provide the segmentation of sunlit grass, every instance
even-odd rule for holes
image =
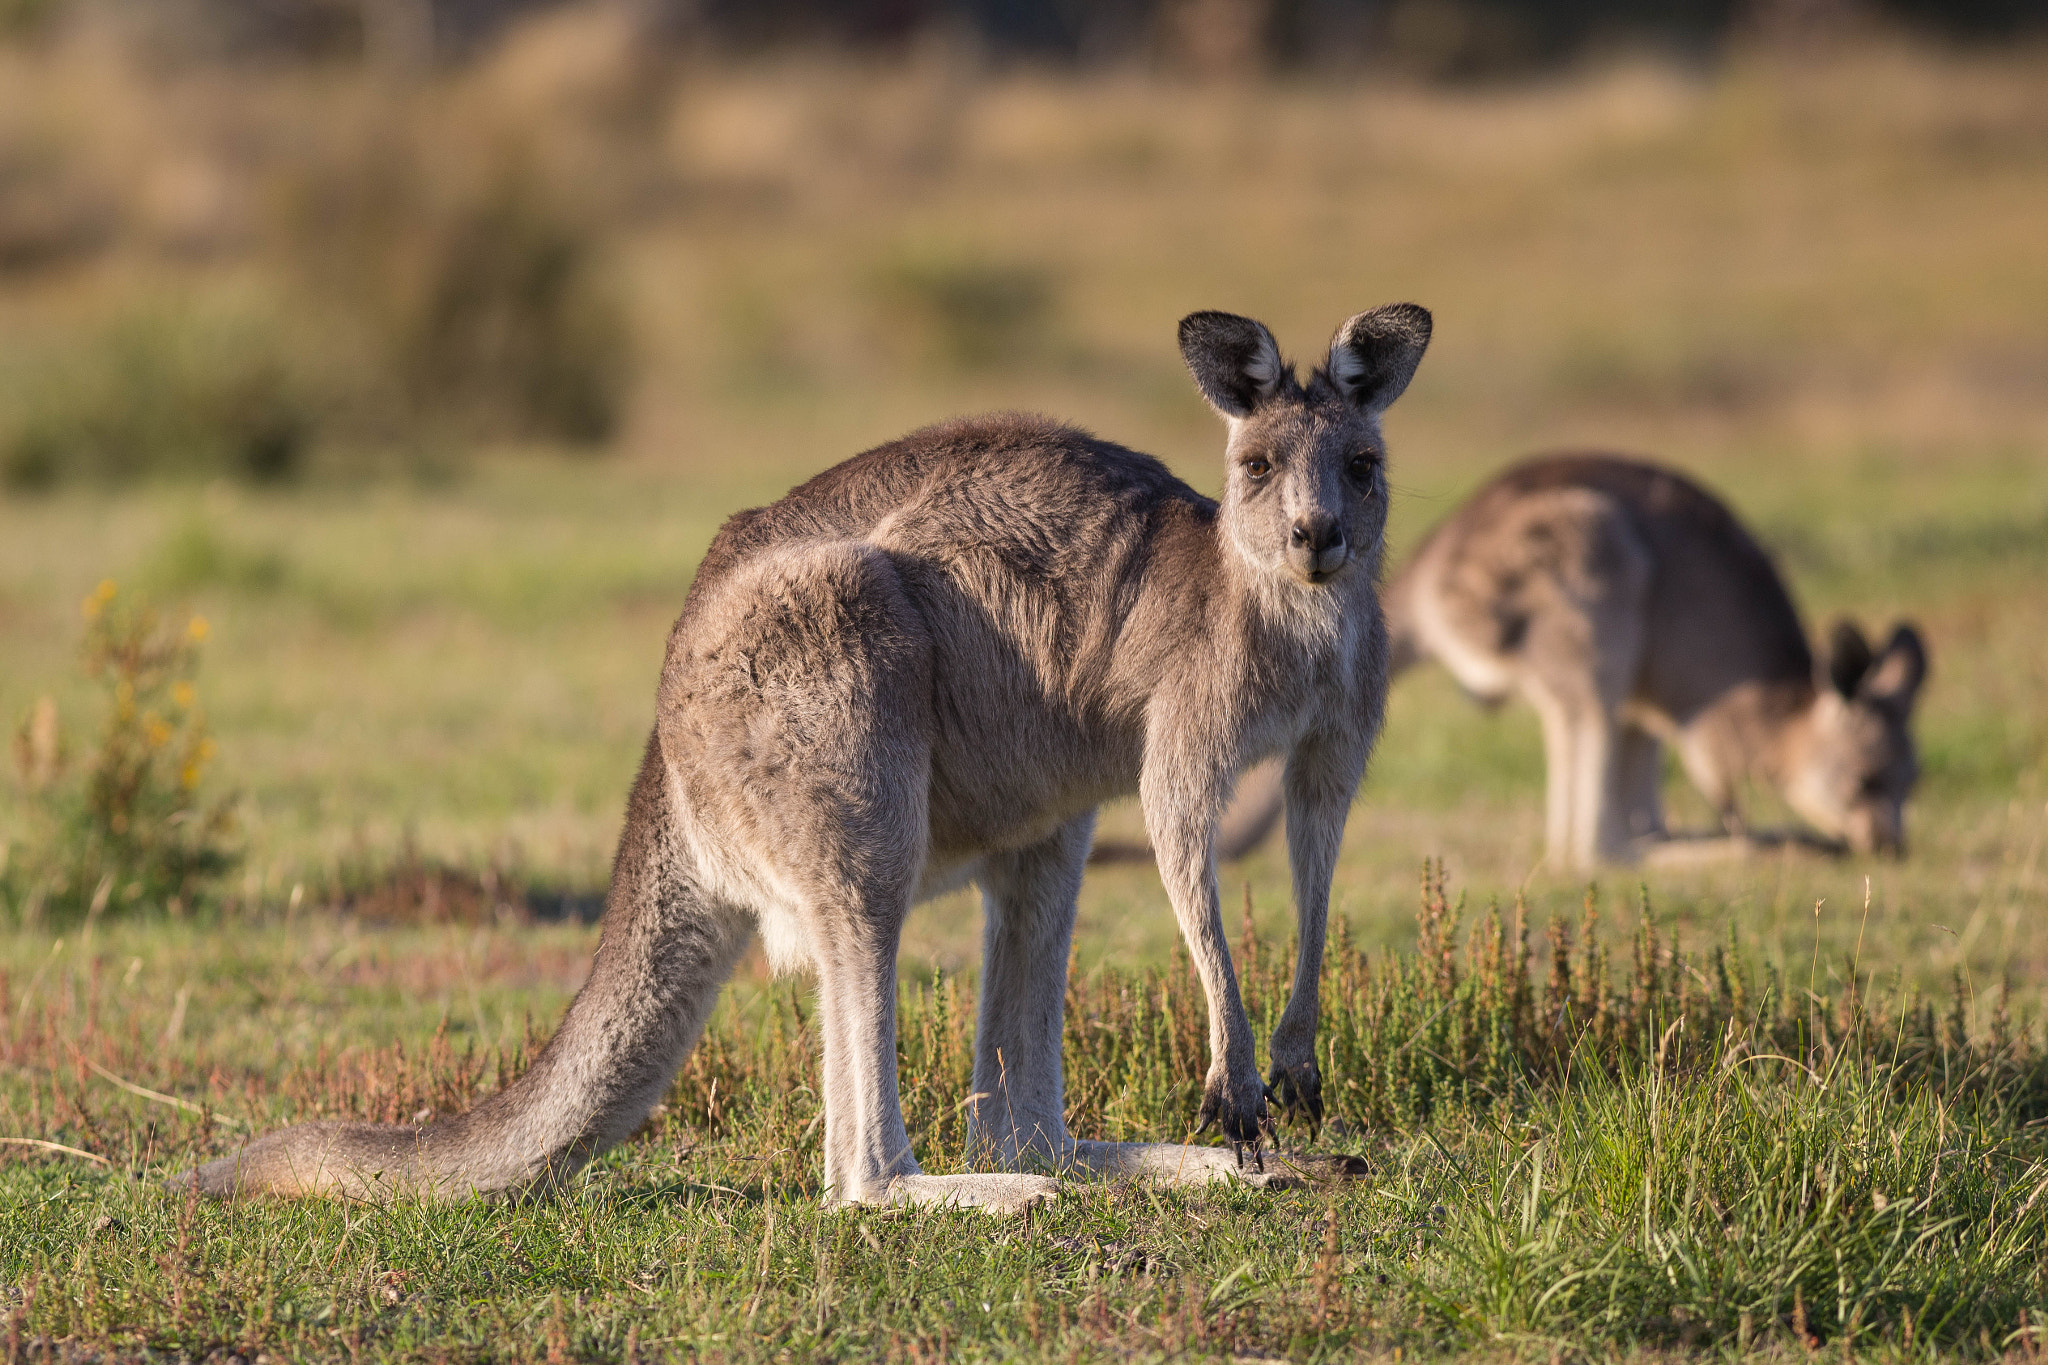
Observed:
[[[1853,963],[1751,961],[1752,944],[1683,953],[1643,919],[1632,953],[1613,957],[1594,939],[1532,960],[1495,918],[1461,948],[1453,906],[1425,886],[1418,955],[1332,954],[1322,1052],[1331,1114],[1319,1145],[1366,1156],[1373,1174],[1341,1188],[1175,1191],[1074,1183],[1050,1210],[1009,1222],[966,1211],[827,1211],[820,1207],[816,1038],[801,990],[751,975],[735,990],[649,1128],[563,1189],[521,1204],[201,1204],[166,1193],[160,1179],[276,1123],[340,1114],[398,1122],[463,1108],[516,1073],[538,1037],[507,1005],[558,1002],[580,969],[580,931],[448,930],[369,935],[324,917],[246,930],[238,952],[202,945],[177,926],[119,926],[35,963],[16,940],[0,983],[10,1014],[0,1125],[45,1147],[14,1146],[0,1172],[0,1274],[17,1286],[15,1332],[132,1349],[367,1359],[946,1358],[1161,1358],[1350,1353],[1599,1355],[1630,1350],[1993,1357],[2040,1334],[2048,1237],[2048,1063],[2037,1035],[1864,977],[1808,995],[1794,979],[1839,983]],[[1069,996],[1069,1123],[1084,1136],[1179,1139],[1199,1096],[1205,1022],[1185,960],[1161,972],[1111,968],[1078,977]],[[966,1168],[960,1098],[971,1069],[972,989],[947,976],[904,987],[899,1047],[912,1140],[928,1171]],[[1280,945],[1247,932],[1236,947],[1255,1021],[1272,1024],[1290,971]]]

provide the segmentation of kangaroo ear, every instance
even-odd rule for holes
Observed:
[[[1272,333],[1256,320],[1218,311],[1199,311],[1182,319],[1178,327],[1179,345],[1186,364],[1207,401],[1227,418],[1245,418],[1280,391],[1285,369]]]
[[[1910,711],[1927,671],[1927,653],[1919,632],[1911,624],[1899,623],[1895,627],[1884,649],[1877,657],[1859,684],[1859,695],[1875,703],[1904,714]]]
[[[1826,664],[1828,684],[1845,699],[1854,698],[1861,682],[1870,669],[1873,658],[1872,650],[1858,627],[1851,620],[1843,619],[1836,623],[1830,632],[1830,644]]]
[[[1385,306],[1353,316],[1339,328],[1331,344],[1327,371],[1333,384],[1349,403],[1374,415],[1388,407],[1405,391],[1429,343],[1432,330],[1432,315],[1420,306],[1405,303]]]

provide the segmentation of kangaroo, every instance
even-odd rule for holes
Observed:
[[[1303,384],[1261,323],[1224,313],[1196,312],[1179,323],[1179,347],[1200,391],[1228,424],[1222,503],[1198,495],[1154,459],[1044,419],[1012,415],[952,422],[868,451],[725,523],[706,554],[667,644],[654,726],[629,803],[591,974],[554,1036],[519,1080],[462,1115],[416,1127],[328,1122],[281,1130],[185,1177],[204,1192],[437,1197],[519,1192],[560,1180],[634,1130],[671,1082],[754,931],[777,969],[816,971],[823,1050],[824,1192],[830,1203],[956,1202],[1013,1210],[1054,1195],[1060,1171],[1192,1181],[1258,1175],[1275,1108],[1317,1116],[1322,1099],[1313,1049],[1329,887],[1348,808],[1382,721],[1388,644],[1376,594],[1388,500],[1380,414],[1404,391],[1430,339],[1428,312],[1394,304],[1351,317]],[[1218,1127],[1233,1147],[1075,1141],[1064,1122],[1060,1048],[1068,946],[1098,803],[1135,790],[1208,1005],[1211,1060],[1197,1122]],[[913,1158],[899,1102],[895,1044],[899,929],[913,903],[973,881],[987,912],[969,1139],[998,1172],[932,1177]],[[1290,999],[1270,1043],[1271,1082],[1263,1084],[1222,928],[1211,845],[1219,814],[1243,765],[1282,752],[1300,948]]]
[[[1656,853],[1666,835],[1659,797],[1660,744],[1672,743],[1686,772],[1743,847],[1738,788],[1746,778],[1768,784],[1825,837],[1861,852],[1905,852],[1904,805],[1918,774],[1909,720],[1928,662],[1918,630],[1900,623],[1877,651],[1851,622],[1835,626],[1825,669],[1818,670],[1790,596],[1765,552],[1720,501],[1681,474],[1636,459],[1588,454],[1535,457],[1497,476],[1429,534],[1385,592],[1394,672],[1432,656],[1485,703],[1523,694],[1542,718],[1548,779],[1547,857],[1574,869]],[[1250,850],[1279,818],[1278,776],[1268,765],[1247,774],[1224,824]]]

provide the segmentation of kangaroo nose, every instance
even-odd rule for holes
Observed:
[[[1335,518],[1326,514],[1318,514],[1297,519],[1292,528],[1292,543],[1315,554],[1320,554],[1339,547],[1343,544],[1342,530]]]

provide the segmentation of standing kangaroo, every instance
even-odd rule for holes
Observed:
[[[1222,504],[1196,494],[1156,460],[1045,420],[1011,415],[939,425],[861,455],[723,526],[704,559],[668,643],[654,728],[630,800],[591,975],[550,1042],[521,1079],[462,1115],[417,1127],[322,1122],[276,1132],[190,1176],[202,1191],[457,1197],[557,1181],[634,1130],[670,1083],[754,930],[777,968],[816,970],[823,1051],[825,1191],[834,1202],[960,1202],[1014,1209],[1050,1195],[1056,1182],[1018,1167],[1207,1180],[1243,1165],[1222,1148],[1075,1141],[1063,1120],[1061,1045],[1067,949],[1098,803],[1135,790],[1208,1002],[1211,1060],[1198,1119],[1254,1151],[1272,1120],[1221,925],[1212,846],[1218,815],[1245,763],[1283,751],[1300,949],[1291,997],[1270,1043],[1275,1103],[1318,1113],[1317,992],[1332,863],[1383,712],[1388,648],[1376,591],[1388,499],[1379,415],[1407,386],[1430,338],[1428,312],[1396,304],[1350,318],[1304,385],[1260,323],[1218,312],[1183,319],[1179,346],[1200,390],[1229,424]],[[895,1005],[899,931],[912,904],[973,880],[987,911],[969,1141],[1006,1173],[925,1176],[913,1158],[898,1099]]]
[[[1743,831],[1736,795],[1745,777],[1767,783],[1824,835],[1863,851],[1904,851],[1903,807],[1918,774],[1908,720],[1926,670],[1926,651],[1915,628],[1901,623],[1878,652],[1846,621],[1835,628],[1825,672],[1818,670],[1791,599],[1766,554],[1723,504],[1687,478],[1649,463],[1605,455],[1555,455],[1527,460],[1496,477],[1428,535],[1386,592],[1393,669],[1434,656],[1472,693],[1491,704],[1518,692],[1534,705],[1543,726],[1548,780],[1547,845],[1551,862],[1577,869],[1654,850],[1665,833],[1659,797],[1660,744],[1672,743],[1685,770],[1733,835]],[[1223,856],[1250,850],[1279,817],[1281,802],[1274,773],[1255,768],[1224,821]]]

